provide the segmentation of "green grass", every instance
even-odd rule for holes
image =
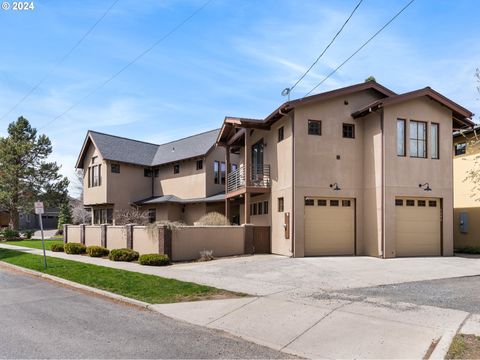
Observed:
[[[18,241],[9,241],[5,243],[9,245],[14,245],[32,248],[38,249],[42,249],[42,241],[40,240],[22,240]],[[63,244],[63,239],[59,239],[61,240],[45,240],[45,244],[46,250],[50,250],[52,245],[55,244]]]
[[[474,335],[458,334],[453,339],[445,359],[478,359],[480,356],[480,338]]]
[[[222,298],[240,296],[244,295],[230,292],[223,290],[202,285],[133,272],[56,258],[47,257],[48,269],[43,269],[43,256],[29,254],[0,248],[0,261],[52,275],[85,285],[108,291],[131,298],[154,304],[201,300],[212,298]]]

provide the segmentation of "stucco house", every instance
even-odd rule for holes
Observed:
[[[480,247],[480,191],[468,176],[470,171],[475,171],[480,169],[480,125],[473,128],[465,131],[458,131],[454,133],[453,148],[454,190],[454,242],[455,248],[476,247]]]
[[[228,217],[240,213],[240,222],[271,226],[271,249],[273,253],[296,257],[330,255],[367,255],[386,258],[401,256],[448,256],[453,254],[453,188],[452,131],[473,126],[472,112],[428,87],[399,95],[374,81],[370,81],[284,103],[262,120],[226,116],[216,142],[226,149],[227,178],[225,208]],[[239,156],[238,166],[232,167],[231,156]]]
[[[113,223],[115,211],[134,208],[147,211],[151,222],[162,220],[181,221],[187,224],[192,224],[208,212],[224,212],[225,169],[225,153],[223,148],[217,148],[215,144],[219,131],[218,129],[159,145],[92,131],[88,131],[75,167],[84,171],[84,205],[92,210],[92,224]]]

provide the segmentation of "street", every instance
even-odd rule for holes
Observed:
[[[0,340],[0,358],[273,358],[292,357],[277,351],[236,338],[220,331],[200,327],[172,319],[148,310],[113,302],[109,300],[62,287],[44,280],[8,270],[0,267]]]

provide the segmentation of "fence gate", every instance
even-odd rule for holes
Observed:
[[[271,253],[270,226],[253,226],[253,245],[255,254],[267,254]]]

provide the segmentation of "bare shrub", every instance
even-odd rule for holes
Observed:
[[[76,205],[72,210],[72,218],[73,224],[77,225],[80,224],[89,224],[91,221],[91,212],[85,209],[81,203],[80,205]]]
[[[148,212],[135,209],[123,209],[121,210],[116,210],[114,216],[116,225],[125,225],[129,224],[144,225],[148,225],[149,221]]]
[[[200,251],[200,258],[197,260],[200,262],[209,261],[214,260],[213,251],[214,250],[209,250],[203,249],[205,250]]]
[[[201,217],[196,223],[196,224],[201,225],[218,225],[222,226],[226,225],[230,225],[230,223],[228,219],[224,215],[217,212],[210,212]]]
[[[146,228],[148,234],[150,238],[156,239],[158,236],[158,232],[157,230],[159,226],[166,226],[168,230],[173,230],[179,228],[177,227],[185,226],[185,224],[177,221],[161,220],[147,225]]]

